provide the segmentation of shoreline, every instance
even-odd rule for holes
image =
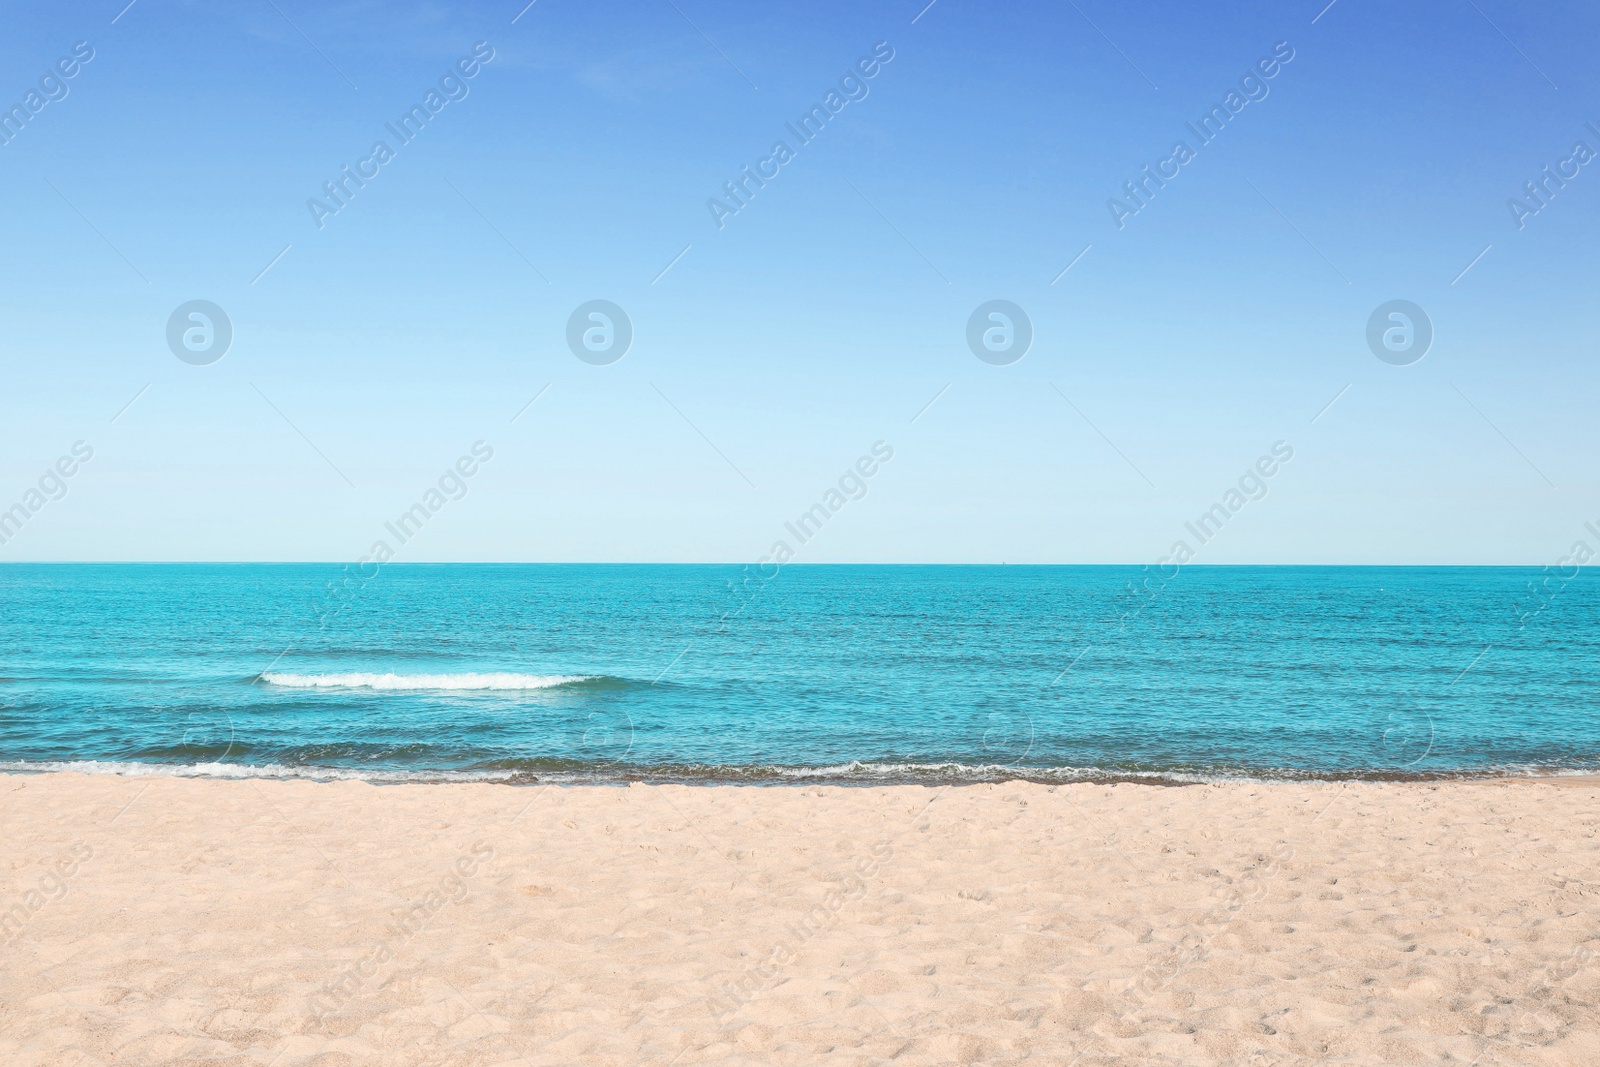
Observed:
[[[748,767],[568,770],[549,772],[489,769],[401,771],[264,764],[176,764],[86,761],[0,762],[0,777],[66,774],[119,778],[166,778],[213,781],[250,781],[361,782],[373,785],[631,786],[648,785],[784,787],[830,786],[856,788],[911,786],[935,787],[1022,784],[1045,786],[1084,785],[1140,785],[1167,788],[1229,784],[1278,786],[1360,783],[1420,784],[1524,781],[1558,783],[1600,782],[1600,772],[1591,768],[1508,770],[1401,772],[1377,770],[1330,773],[1292,772],[1253,774],[1246,772],[1211,773],[1188,771],[1112,772],[1078,768],[1028,768],[1012,775],[999,768],[947,764],[917,765],[913,772],[902,769],[907,765],[864,765],[857,768],[824,768]]]

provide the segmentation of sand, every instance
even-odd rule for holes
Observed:
[[[1600,1064],[1600,785],[1595,780],[1191,786],[769,787],[406,785],[59,775],[0,776],[0,1064],[212,1064],[908,1064]]]

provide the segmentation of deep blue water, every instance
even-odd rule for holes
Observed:
[[[1600,768],[1600,584],[1581,576],[1537,602],[1526,587],[1542,573],[1520,568],[1188,567],[1149,596],[1127,588],[1148,575],[1133,567],[796,566],[762,582],[731,566],[393,565],[339,599],[327,595],[341,568],[322,565],[0,565],[0,770],[97,763],[99,769],[188,768],[191,773],[356,774],[369,777],[864,779],[1413,775]]]

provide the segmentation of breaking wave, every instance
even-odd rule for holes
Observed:
[[[598,676],[574,675],[542,675],[506,672],[475,673],[423,674],[367,673],[363,672],[313,674],[269,672],[259,675],[260,682],[286,688],[313,689],[355,689],[411,691],[522,691],[543,689],[600,680]]]

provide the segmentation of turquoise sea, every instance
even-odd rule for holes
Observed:
[[[390,565],[353,581],[336,565],[12,565],[0,566],[0,770],[84,769],[108,772],[414,779],[859,781],[1113,778],[1396,777],[1593,770],[1600,766],[1600,585],[1523,568],[1187,567],[1166,581],[1145,568],[1056,566],[789,566],[775,572],[716,565]]]

